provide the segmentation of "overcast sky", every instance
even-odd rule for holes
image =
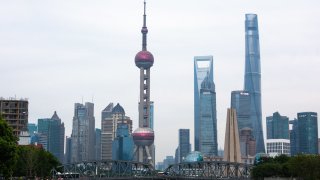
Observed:
[[[214,55],[214,76],[217,97],[218,145],[223,149],[226,111],[230,104],[231,90],[243,90],[245,53],[245,46],[244,22],[246,13],[258,13],[261,57],[263,126],[265,126],[265,117],[277,111],[291,119],[295,118],[297,112],[309,111],[320,112],[320,86],[319,82],[320,62],[320,1],[316,0],[303,1],[291,0],[189,0],[185,1],[151,0],[147,2],[148,49],[155,57],[154,65],[151,70],[151,98],[155,103],[154,117],[155,129],[156,161],[161,161],[167,155],[173,155],[177,146],[179,128],[190,128],[192,148],[193,144],[193,57],[201,55]],[[57,0],[53,1],[41,0],[10,1],[0,0],[0,78],[1,84],[0,97],[29,98],[29,122],[37,122],[37,118],[50,118],[55,110],[65,124],[67,137],[71,134],[74,103],[79,102],[93,101],[95,105],[96,127],[101,128],[101,112],[110,102],[119,103],[124,107],[127,116],[132,117],[135,129],[138,123],[139,71],[134,62],[134,56],[141,48],[141,33],[143,6],[143,0]]]

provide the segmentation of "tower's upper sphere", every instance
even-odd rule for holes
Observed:
[[[143,51],[138,52],[135,57],[135,62],[136,66],[140,68],[143,67],[144,69],[148,69],[149,68],[153,65],[154,61],[154,57],[153,56],[150,52],[146,50],[141,50]]]
[[[144,128],[139,128],[134,131],[132,135],[135,144],[141,146],[150,146],[154,141],[154,132],[151,128],[143,127]]]

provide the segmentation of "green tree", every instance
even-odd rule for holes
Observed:
[[[60,165],[59,161],[49,152],[45,151],[42,147],[38,146],[30,145],[28,146],[19,146],[18,149],[18,155],[19,159],[16,167],[14,172],[14,176],[19,177],[27,177],[31,178],[36,177],[49,177],[51,169],[55,168]]]
[[[0,176],[4,176],[6,178],[12,176],[13,170],[14,167],[17,160],[17,143],[18,139],[13,133],[12,129],[7,123],[1,116],[1,113],[0,116]]]
[[[301,154],[291,158],[291,159],[288,164],[289,171],[290,171],[293,176],[302,178],[305,180],[307,180],[320,179],[320,155],[308,154]]]

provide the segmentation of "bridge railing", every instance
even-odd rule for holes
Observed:
[[[187,162],[176,164],[170,165],[164,172],[165,175],[171,177],[187,177],[204,178],[223,179],[228,178],[228,179],[232,178],[239,179],[248,179],[250,178],[250,174],[252,167],[252,165],[246,164],[229,162],[221,161],[205,161],[201,162]]]
[[[55,179],[60,177],[63,178],[72,178],[87,177],[97,178],[120,177],[140,177],[155,176],[156,174],[154,168],[149,164],[139,162],[129,161],[122,161],[107,160],[103,161],[93,161],[83,162],[68,164],[63,165],[52,171],[52,175]]]

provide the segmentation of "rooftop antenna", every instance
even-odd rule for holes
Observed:
[[[143,22],[143,26],[141,31],[143,35],[142,42],[142,50],[146,51],[147,49],[147,36],[148,30],[146,26],[146,1],[144,0],[144,9]]]

